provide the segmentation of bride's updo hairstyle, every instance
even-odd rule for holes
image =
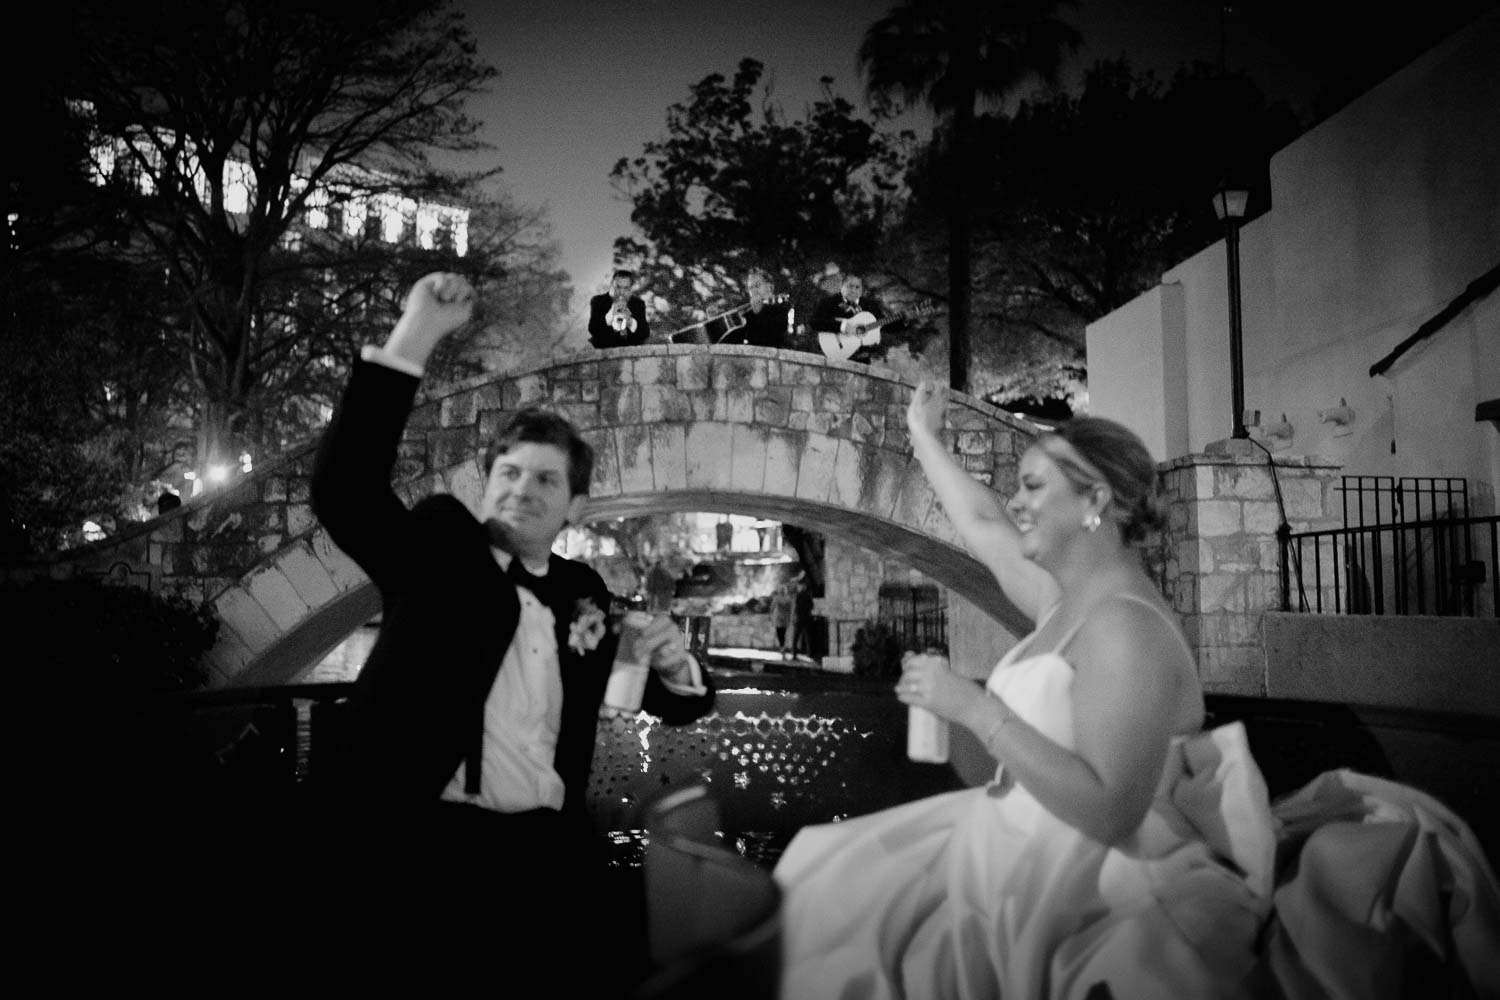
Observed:
[[[1136,434],[1117,422],[1100,417],[1074,417],[1040,438],[1037,443],[1081,493],[1102,482],[1111,488],[1113,499],[1104,516],[1117,524],[1124,542],[1137,542],[1162,526],[1163,520],[1157,494],[1157,466],[1146,447]]]

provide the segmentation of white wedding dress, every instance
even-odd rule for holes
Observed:
[[[857,998],[1152,998],[1280,995],[1282,980],[1304,978],[1310,994],[1338,994],[1337,977],[1362,974],[1333,955],[1309,976],[1306,949],[1316,936],[1272,919],[1278,828],[1242,725],[1236,723],[1174,741],[1150,811],[1128,843],[1106,847],[1053,816],[1022,786],[1009,780],[923,799],[862,817],[806,828],[795,836],[774,871],[785,895],[782,1000],[853,1000]],[[1022,718],[1062,746],[1073,748],[1072,666],[1056,651],[1031,652],[1029,638],[1012,649],[994,669],[986,685]],[[1499,926],[1494,877],[1484,868],[1474,883],[1489,911],[1470,915],[1469,934],[1481,943]],[[1500,972],[1481,949],[1467,956],[1479,995],[1500,982]]]

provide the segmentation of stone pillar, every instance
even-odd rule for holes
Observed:
[[[1248,448],[1187,455],[1159,466],[1167,523],[1157,547],[1148,552],[1148,562],[1181,621],[1190,644],[1194,647],[1205,691],[1220,693],[1264,695],[1267,691],[1266,658],[1262,633],[1262,615],[1281,608],[1280,556],[1277,532],[1282,520],[1276,489],[1278,482],[1291,532],[1340,527],[1337,488],[1341,466],[1324,457],[1275,456],[1274,474],[1266,453],[1245,441]]]

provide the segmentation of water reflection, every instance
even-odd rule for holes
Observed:
[[[905,711],[885,684],[838,676],[785,678],[715,671],[719,689],[715,713],[687,727],[670,727],[647,715],[601,720],[589,794],[597,824],[614,846],[616,864],[638,864],[644,844],[641,818],[644,805],[667,789],[696,781],[707,782],[720,806],[725,841],[746,857],[771,866],[796,830],[809,823],[834,821],[962,785],[951,767],[911,763],[905,756]]]

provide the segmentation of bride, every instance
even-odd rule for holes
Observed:
[[[949,457],[940,436],[944,398],[930,381],[916,388],[907,415],[914,453],[958,532],[1036,629],[1000,659],[983,689],[929,657],[908,660],[896,695],[971,730],[998,762],[990,784],[923,799],[866,816],[803,829],[793,840],[774,871],[785,895],[782,998],[1199,997],[1331,992],[1372,977],[1359,949],[1327,946],[1331,956],[1311,956],[1316,935],[1273,917],[1278,821],[1239,723],[1203,732],[1203,699],[1192,652],[1133,545],[1156,525],[1155,463],[1136,435],[1110,420],[1078,417],[1039,439],[1021,458],[1017,494],[1006,504]],[[1457,857],[1470,863],[1464,940],[1492,938],[1500,924],[1494,878],[1456,818],[1416,791],[1367,778],[1355,796],[1385,793],[1410,812],[1439,816],[1457,831]],[[1500,986],[1500,969],[1482,948],[1452,958],[1478,995]],[[1301,835],[1322,805],[1302,801]]]

